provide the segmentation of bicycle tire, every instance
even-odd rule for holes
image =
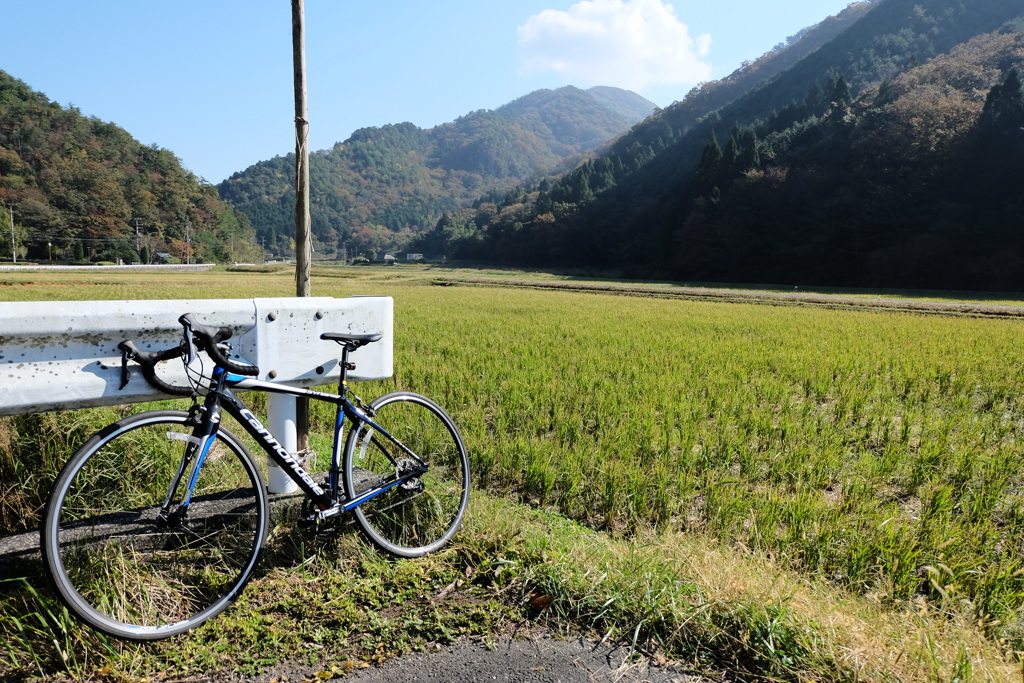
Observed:
[[[377,547],[399,557],[418,557],[438,549],[448,542],[462,523],[469,501],[469,464],[467,452],[455,423],[436,403],[418,394],[407,392],[393,392],[380,397],[370,403],[374,421],[427,463],[429,470],[424,474],[392,488],[352,509],[358,526]],[[392,442],[365,423],[359,423],[350,430],[345,443],[343,463],[346,494],[351,501],[414,462]]]
[[[254,571],[268,530],[268,499],[256,462],[238,438],[222,427],[200,468],[192,500],[183,519],[168,524],[157,519],[194,428],[187,413],[179,411],[150,411],[119,420],[94,435],[66,462],[51,491],[41,532],[41,548],[45,564],[64,604],[84,622],[103,632],[123,639],[145,641],[169,637],[192,629],[232,604]],[[178,502],[195,465],[192,461],[176,496]]]

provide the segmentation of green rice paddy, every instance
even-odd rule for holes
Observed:
[[[392,379],[354,386],[365,399],[398,387],[434,397],[457,420],[469,450],[475,488],[561,513],[596,529],[632,536],[654,531],[684,532],[765,555],[814,582],[827,582],[896,610],[917,602],[966,618],[1010,649],[1024,649],[1024,447],[1024,319],[994,319],[901,312],[676,300],[551,290],[438,285],[437,273],[417,268],[314,270],[314,296],[387,295],[395,298],[395,373]],[[163,281],[111,275],[86,282],[76,274],[0,274],[0,300],[172,298],[288,296],[293,288],[290,272],[167,275]],[[313,430],[328,430],[332,416],[314,409]],[[8,433],[25,423],[18,418],[3,422]]]

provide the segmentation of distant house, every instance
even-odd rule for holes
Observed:
[[[394,265],[397,259],[391,254],[385,254],[383,259],[387,265]]]
[[[169,261],[174,258],[171,253],[163,252],[156,252],[156,256],[159,261],[165,263]]]
[[[411,253],[406,255],[407,261],[418,261],[424,258],[422,253]]]

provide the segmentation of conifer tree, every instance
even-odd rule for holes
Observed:
[[[738,161],[739,170],[742,172],[760,168],[761,162],[758,147],[758,140],[756,132],[753,127],[745,127],[741,132],[739,136],[740,154]]]
[[[981,116],[977,123],[978,143],[977,151],[978,167],[978,180],[984,183],[990,192],[1000,193],[1011,192],[1020,194],[1020,177],[1024,170],[1024,89],[1019,72],[1015,68],[1010,70],[1004,82],[993,87],[989,93]],[[1002,202],[1008,201],[1004,194]]]
[[[895,86],[895,83],[892,78],[886,77],[879,87],[878,93],[873,103],[874,107],[882,107],[895,101],[898,99],[898,92]]]
[[[738,132],[735,128],[730,136],[729,141],[723,153],[723,159],[725,167],[731,171],[735,170],[736,165],[738,162],[741,154],[738,136]]]
[[[699,195],[710,196],[717,185],[724,154],[713,130],[708,142],[704,149],[697,171],[697,187]]]
[[[1013,143],[1024,136],[1024,89],[1018,69],[1013,68],[1009,72],[1004,82],[993,87],[989,93],[979,123],[983,134],[994,142]]]
[[[852,102],[852,93],[849,85],[844,77],[840,75],[835,80],[830,100],[830,104],[840,107],[849,106]]]

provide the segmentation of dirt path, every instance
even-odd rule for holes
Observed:
[[[637,283],[610,283],[564,280],[522,280],[487,278],[453,277],[436,279],[434,284],[447,285],[505,287],[527,289],[545,289],[617,295],[703,301],[795,306],[811,306],[835,309],[892,311],[975,317],[1016,318],[1024,317],[1024,306],[978,302],[962,302],[947,300],[932,301],[912,298],[889,298],[878,296],[860,296],[806,292],[796,288],[792,291],[731,289],[708,287],[695,287]]]

